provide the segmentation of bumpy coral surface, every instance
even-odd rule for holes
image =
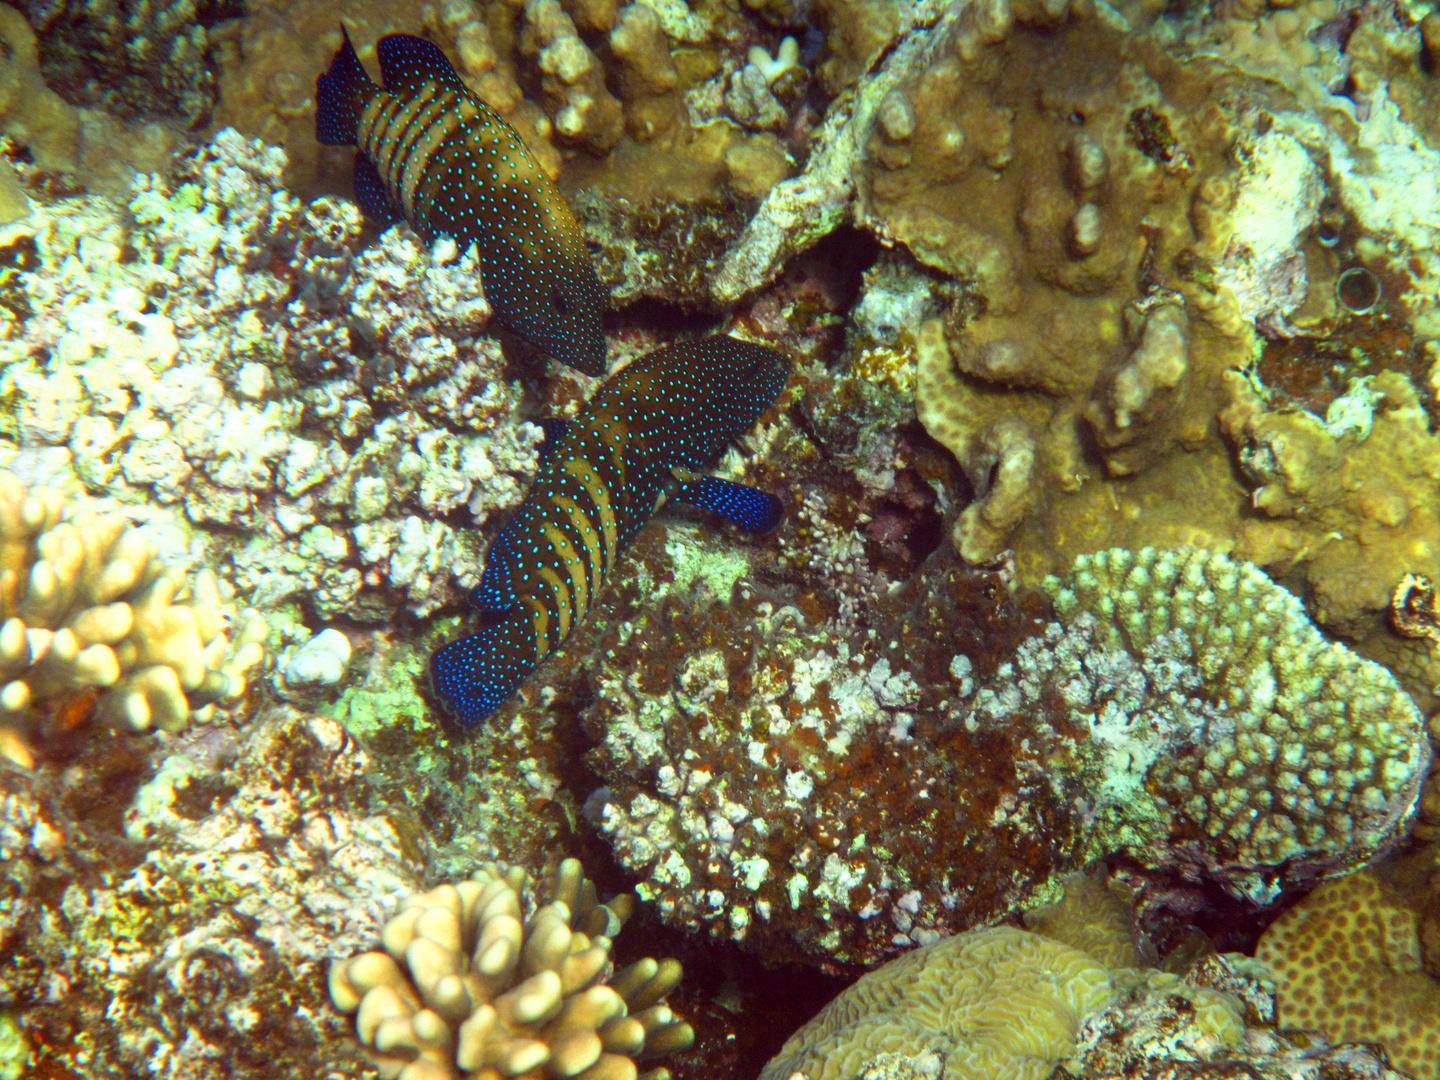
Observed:
[[[608,785],[591,799],[590,812],[666,917],[776,951],[795,943],[820,956],[868,959],[1046,898],[1062,874],[1097,856],[1125,852],[1163,889],[1162,881],[1207,879],[1257,905],[1314,877],[1344,872],[1392,844],[1412,814],[1429,749],[1418,712],[1386,671],[1319,637],[1295,599],[1250,567],[1196,548],[1171,552],[1111,552],[1080,560],[1072,578],[1050,583],[1061,619],[1037,626],[955,570],[870,608],[871,627],[847,637],[815,626],[800,604],[757,584],[734,590],[729,608],[716,608],[700,582],[609,632],[586,721],[604,742],[596,760]],[[658,639],[688,642],[677,654],[644,645]],[[1033,628],[1012,654],[996,644]]]
[[[0,469],[0,727],[7,757],[29,762],[23,736],[33,734],[45,712],[79,700],[94,700],[101,718],[123,728],[181,730],[194,718],[209,719],[216,705],[233,705],[245,694],[249,673],[262,661],[267,630],[263,618],[238,611],[214,575],[206,570],[188,580],[154,558],[149,542],[120,513],[98,511],[82,500],[68,501],[51,489],[27,489],[13,473]]]
[[[144,751],[155,744],[82,743],[64,772],[21,772],[0,763],[0,932],[8,960],[0,969],[0,994],[13,1006],[28,1049],[28,1075],[155,1076],[175,1080],[212,1074],[218,1060],[244,1076],[366,1075],[358,1054],[346,1051],[345,1024],[324,999],[324,968],[335,951],[360,950],[378,933],[383,912],[415,889],[431,847],[404,809],[367,810],[355,799],[370,759],[336,721],[283,708],[261,715],[245,730],[214,723],[181,736],[154,769]]]
[[[227,131],[180,164],[173,178],[141,177],[126,212],[102,199],[69,199],[41,209],[0,233],[0,249],[29,253],[5,273],[6,304],[0,311],[0,392],[11,405],[0,436],[29,450],[63,446],[84,481],[124,500],[172,505],[196,525],[224,530],[234,582],[264,608],[300,597],[321,616],[389,613],[399,599],[426,613],[479,580],[479,540],[441,517],[465,506],[477,522],[518,501],[540,432],[514,415],[519,389],[505,379],[499,345],[477,335],[489,316],[472,257],[443,242],[428,252],[401,226],[361,253],[357,208],[329,198],[305,206],[279,185],[285,157]]]
[[[1114,991],[1107,971],[1087,955],[1054,941],[1013,928],[1003,927],[959,935],[912,951],[861,978],[793,1036],[761,1073],[761,1080],[784,1080],[798,1071],[813,1080],[845,1080],[858,1074],[858,1067],[882,1053],[914,1054],[936,1050],[943,1056],[942,1078],[1044,1080],[1073,1047],[1081,1020],[1112,1002]]]
[[[1440,982],[1423,970],[1416,912],[1392,896],[1373,873],[1364,871],[1323,885],[1272,924],[1261,939],[1256,956],[1275,972],[1279,1017],[1284,1026],[1316,1029],[1333,1041],[1379,1042],[1399,1067],[1416,1078],[1435,1075],[1440,1066]]]
[[[549,883],[547,902],[537,907],[524,870],[491,863],[458,885],[446,885],[407,900],[381,933],[385,949],[331,964],[329,983],[332,1000],[344,1012],[354,1012],[360,1040],[377,1051],[382,1074],[402,1080],[442,1080],[483,1071],[500,1076],[634,1080],[634,1060],[688,1048],[694,1037],[688,1025],[675,1019],[663,999],[681,978],[679,962],[645,959],[614,973],[609,958],[611,942],[630,912],[630,898],[624,895],[602,905],[576,859],[558,864]]]
[[[127,5],[116,0],[82,3],[27,0],[19,5],[40,37],[41,69],[47,81],[75,101],[101,105],[111,114],[124,117],[175,118],[188,127],[202,126],[209,118],[215,95],[215,80],[209,65],[210,31],[218,23],[241,14],[244,7],[233,0],[176,0]]]
[[[1178,861],[1187,845],[1197,866],[1272,867],[1294,880],[1318,869],[1328,873],[1369,859],[1395,838],[1413,810],[1430,752],[1419,713],[1389,672],[1320,637],[1295,598],[1248,565],[1202,549],[1113,551],[1078,559],[1070,579],[1046,581],[1068,631],[1051,637],[1044,658],[1022,651],[1015,664],[1020,685],[981,696],[969,723],[997,723],[1040,706],[1041,686],[1060,693],[1059,723],[1089,720],[1100,794],[1093,807],[1102,818],[1116,814],[1115,833],[1143,846],[1152,826],[1173,838],[1194,829],[1197,838],[1167,856]],[[1034,679],[1032,663],[1051,668]],[[1268,886],[1256,881],[1250,887],[1261,897]]]

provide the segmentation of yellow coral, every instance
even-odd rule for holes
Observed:
[[[173,732],[208,714],[213,702],[236,701],[246,690],[248,671],[262,660],[266,624],[252,614],[232,637],[226,630],[235,617],[215,576],[205,570],[187,582],[155,560],[147,541],[118,514],[96,512],[82,502],[67,503],[55,490],[28,490],[14,474],[0,470],[0,720],[7,756],[28,763],[20,732],[37,708],[89,689],[98,690],[101,717],[136,731],[157,726]]]
[[[601,904],[576,859],[561,861],[549,883],[549,900],[522,922],[528,879],[523,869],[491,863],[459,885],[445,885],[410,899],[382,931],[383,950],[333,963],[329,980],[332,1001],[343,1011],[355,1013],[359,1038],[376,1052],[382,1075],[395,1080],[452,1080],[459,1075],[590,1080],[636,1080],[635,1058],[658,1056],[689,1047],[694,1037],[689,1025],[677,1020],[663,1001],[682,974],[678,961],[645,959],[610,975],[610,944],[631,910],[629,895]]]
[[[783,1080],[800,1071],[810,1080],[838,1080],[858,1074],[859,1068],[883,1053],[917,1054],[946,1046],[946,1076],[978,1080],[1043,1080],[1071,1050],[1084,1017],[1110,1004],[1114,996],[1109,973],[1092,958],[1062,943],[1009,927],[960,934],[914,950],[865,975],[792,1036],[761,1073],[760,1080]]]
[[[1440,1076],[1440,984],[1422,970],[1418,919],[1413,911],[1390,898],[1372,870],[1324,884],[1272,924],[1260,941],[1256,955],[1272,969],[1276,977],[1278,1017],[1282,1027],[1320,1030],[1331,1042],[1380,1042],[1398,1066],[1416,1078]]]

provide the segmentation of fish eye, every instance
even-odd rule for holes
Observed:
[[[563,292],[557,290],[552,293],[551,299],[553,308],[556,314],[563,316],[568,316],[571,312],[571,305],[569,299]]]

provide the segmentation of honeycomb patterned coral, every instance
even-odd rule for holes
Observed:
[[[1064,621],[1092,620],[1094,646],[1142,658],[1143,683],[1105,703],[1101,719],[1125,714],[1127,754],[1137,732],[1170,732],[1167,749],[1152,740],[1144,790],[1160,792],[1177,819],[1255,863],[1279,864],[1321,846],[1353,846],[1357,861],[1369,857],[1391,837],[1413,807],[1429,753],[1419,713],[1388,671],[1323,638],[1309,621],[1300,602],[1250,565],[1204,549],[1112,550],[1078,558],[1069,581],[1049,577],[1044,584]],[[1102,664],[1094,655],[1085,661],[1090,670],[1063,683],[1061,696],[1075,703],[1095,681]],[[1148,701],[1125,702],[1137,689]]]
[[[1397,1066],[1418,1079],[1440,1076],[1440,983],[1423,971],[1416,913],[1389,898],[1372,871],[1364,871],[1323,885],[1273,923],[1261,939],[1255,956],[1269,965],[1276,978],[1279,1021],[1283,1028],[1318,1029],[1331,1042],[1380,1042]]]
[[[342,1011],[355,1013],[358,1036],[375,1052],[383,1077],[401,1080],[454,1080],[460,1076],[636,1080],[636,1058],[659,1056],[687,1048],[694,1039],[690,1025],[676,1019],[663,999],[681,978],[678,961],[645,959],[611,975],[610,944],[631,910],[629,895],[600,904],[577,859],[561,861],[549,881],[549,900],[521,922],[530,891],[524,869],[489,863],[468,880],[412,897],[382,930],[383,949],[332,964],[329,981],[332,1000]],[[669,1074],[658,1068],[645,1074],[654,1080]]]
[[[788,1040],[760,1074],[760,1080],[783,1080],[800,1071],[810,1080],[849,1080],[880,1054],[940,1052],[945,1061],[940,1076],[949,1080],[1043,1080],[1073,1048],[1079,1027],[1087,1015],[1112,1003],[1113,991],[1108,972],[1089,956],[1053,940],[1008,926],[954,936],[912,951],[861,977]]]
[[[146,539],[118,514],[97,512],[82,502],[67,503],[58,492],[47,489],[28,490],[15,474],[0,470],[0,729],[6,730],[7,755],[24,760],[23,742],[15,734],[35,711],[88,690],[99,691],[99,715],[115,725],[139,731],[154,726],[176,732],[194,719],[207,719],[214,703],[235,702],[247,689],[247,673],[263,659],[266,625],[255,615],[248,616],[231,638],[226,627],[237,619],[213,573],[201,572],[188,582],[156,560]]]

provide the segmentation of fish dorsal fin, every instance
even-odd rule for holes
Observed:
[[[385,91],[392,93],[415,93],[427,82],[433,81],[450,90],[464,92],[466,87],[440,48],[430,41],[407,34],[392,34],[382,37],[377,44],[377,52]]]

